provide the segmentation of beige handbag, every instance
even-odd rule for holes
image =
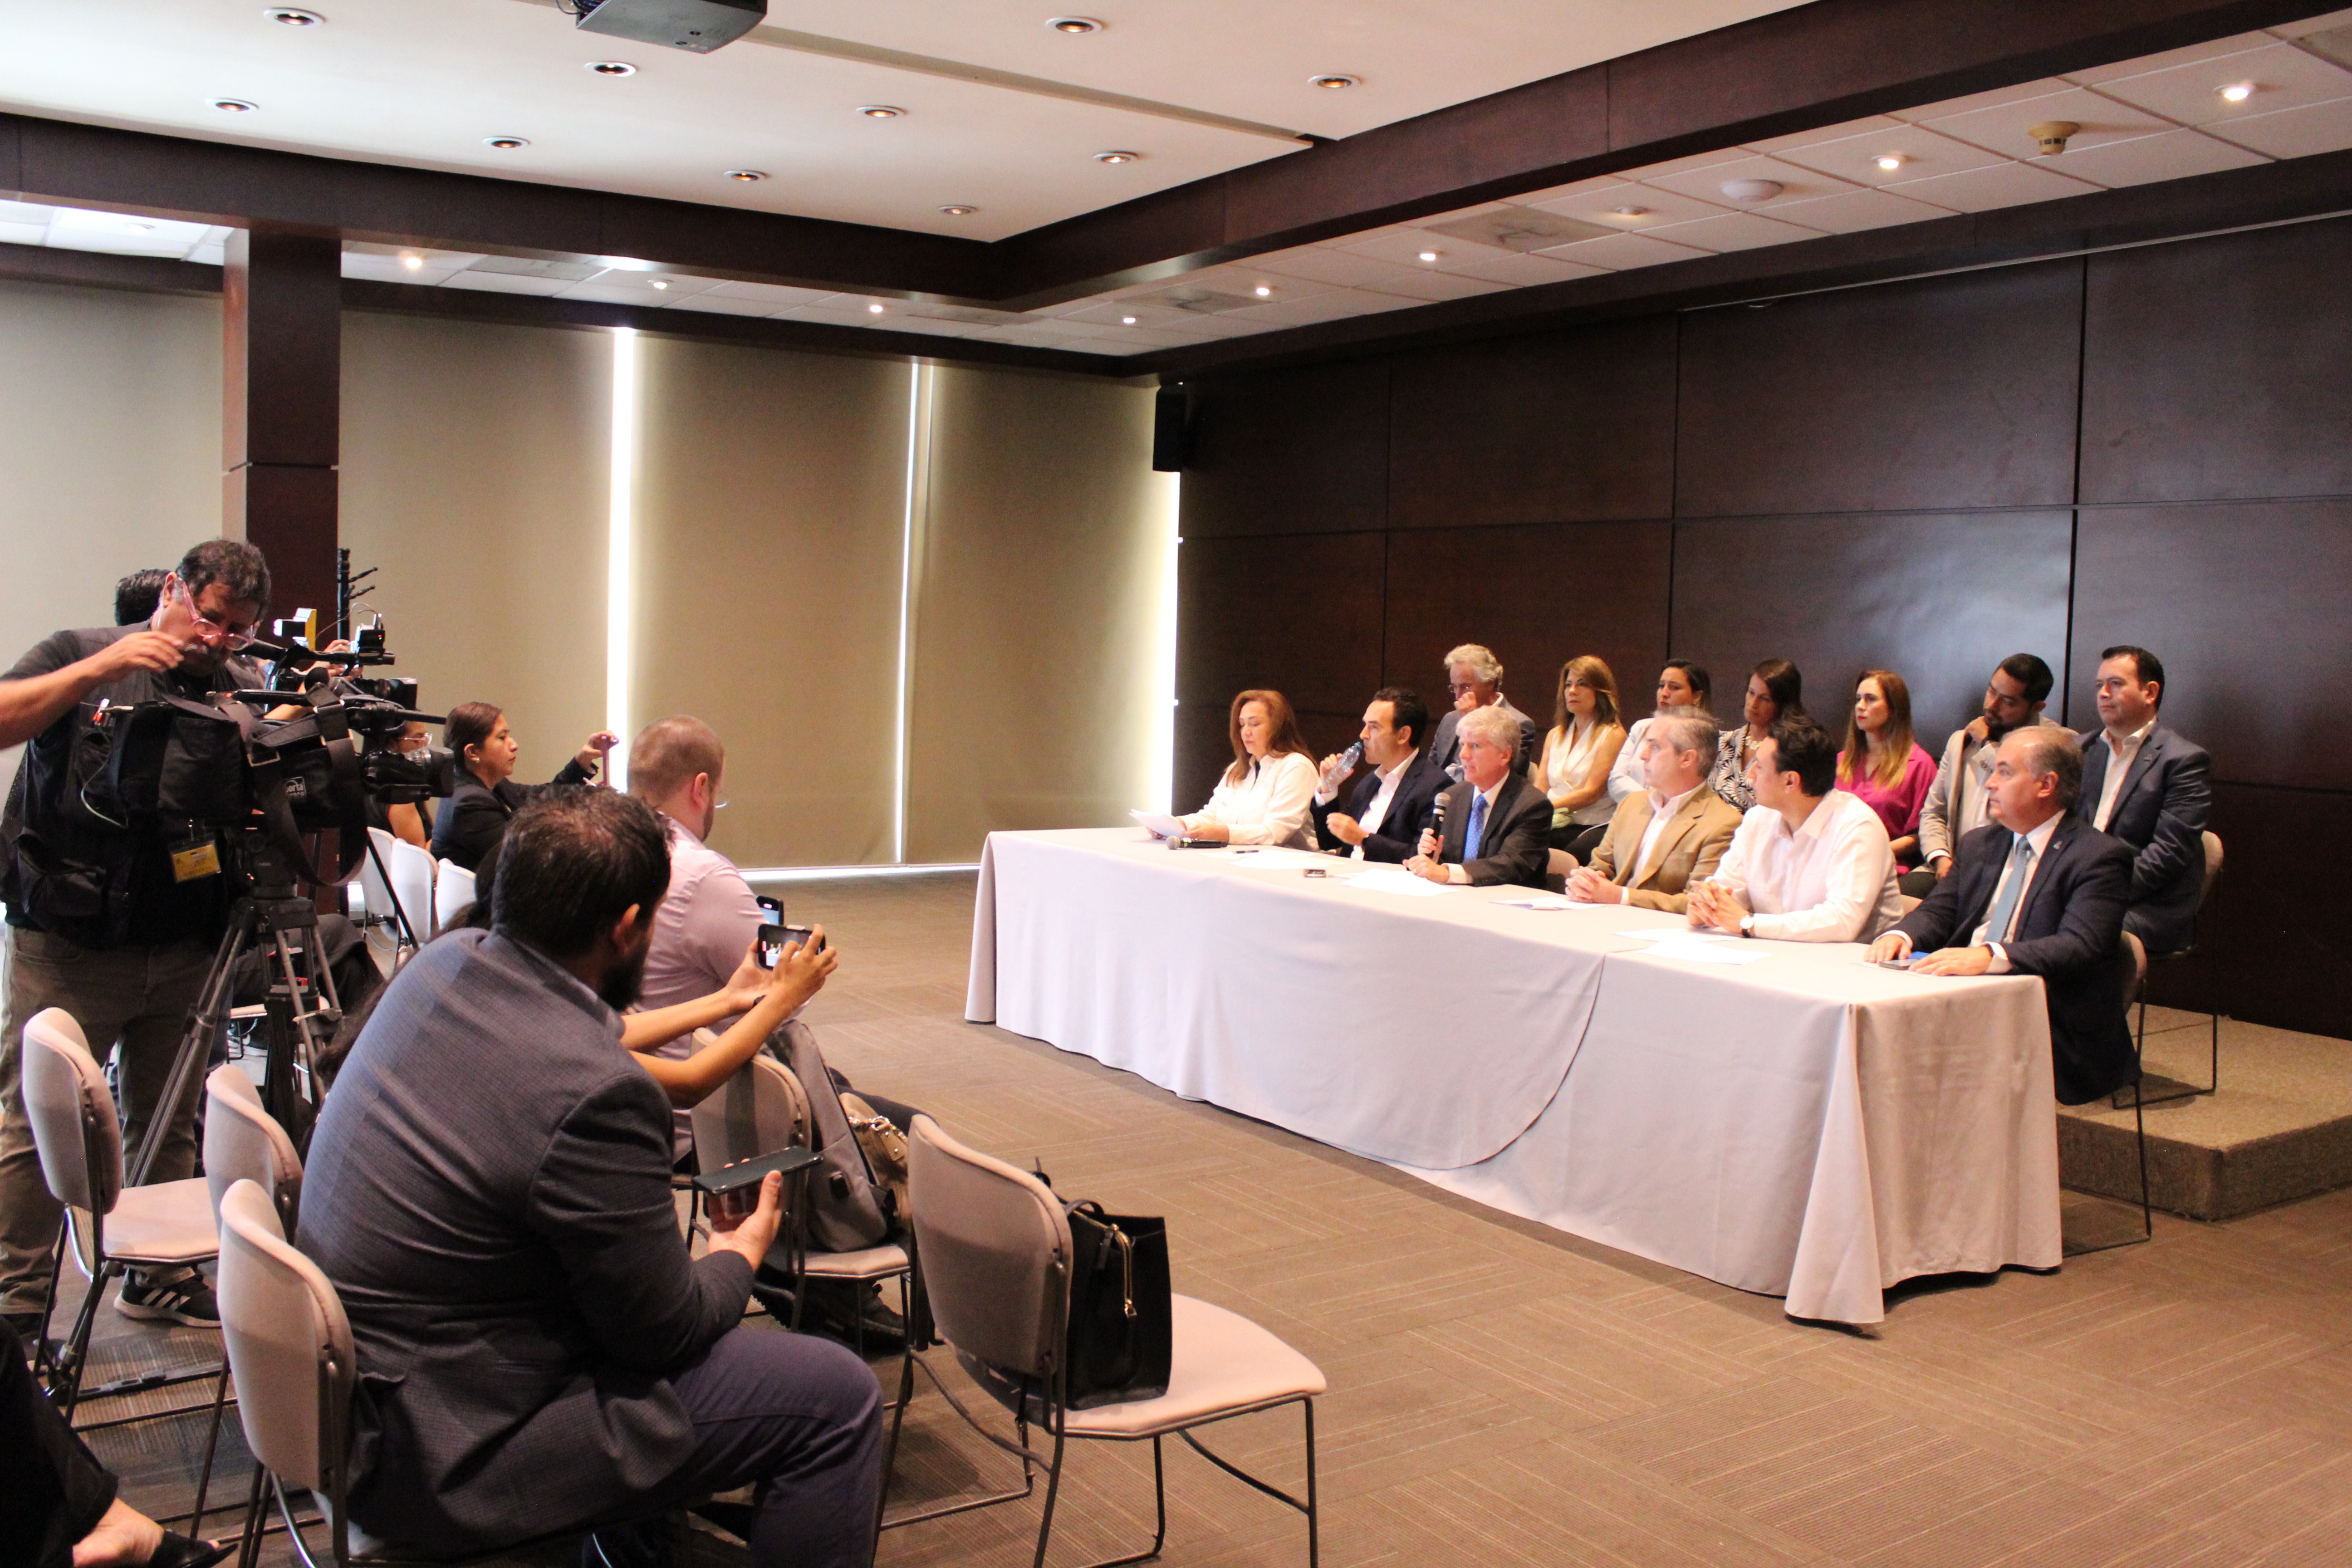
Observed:
[[[843,1090],[839,1099],[857,1144],[867,1163],[873,1184],[889,1194],[893,1212],[902,1227],[908,1222],[908,1148],[904,1134],[854,1091]]]

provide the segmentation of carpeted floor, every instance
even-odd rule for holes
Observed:
[[[2337,1563],[2352,1554],[2352,1191],[2207,1226],[2158,1215],[2155,1243],[2072,1259],[2062,1272],[1915,1285],[1867,1335],[1791,1323],[1780,1305],[1484,1210],[1379,1166],[1165,1092],[1046,1046],[961,1021],[973,879],[967,875],[788,886],[793,918],[824,922],[845,953],[841,973],[812,1010],[830,1059],[859,1082],[925,1108],[965,1142],[1024,1165],[1040,1160],[1063,1194],[1168,1217],[1177,1289],[1246,1313],[1318,1362],[1333,1386],[1318,1405],[1324,1560],[1328,1564],[1966,1565]],[[1170,1563],[1304,1563],[1302,1523],[1177,1447],[1169,1458]],[[1152,1529],[1149,1451],[1085,1447],[1072,1458],[1051,1561],[1071,1564],[1143,1547]],[[1012,1465],[961,1429],[936,1394],[921,1392],[909,1416],[894,1510],[1003,1482]],[[887,1532],[883,1564],[1025,1564],[1037,1518],[1034,1501]],[[204,1423],[189,1416],[98,1435],[151,1512],[185,1509]],[[1237,1422],[1223,1444],[1287,1487],[1302,1479],[1295,1412]],[[139,1358],[215,1356],[215,1337],[136,1326],[102,1311],[110,1354]],[[247,1468],[231,1423],[222,1485],[241,1503]],[[2069,1205],[2070,1233],[2118,1221],[2086,1199]],[[740,1562],[729,1548],[703,1542],[698,1561]]]

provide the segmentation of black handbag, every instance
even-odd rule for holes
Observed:
[[[1067,1405],[1076,1410],[1160,1397],[1168,1391],[1172,1352],[1171,1290],[1165,1220],[1160,1216],[1110,1215],[1091,1200],[1065,1205],[1074,1246],[1066,1354]]]

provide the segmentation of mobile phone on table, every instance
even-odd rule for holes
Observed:
[[[759,932],[759,963],[764,969],[773,969],[786,949],[805,944],[814,939],[813,928],[803,925],[768,923],[761,926]],[[824,951],[826,944],[822,939],[817,939],[812,952]]]
[[[761,1183],[772,1170],[790,1175],[816,1163],[817,1154],[804,1148],[790,1148],[698,1173],[693,1178],[694,1185],[707,1196],[713,1228],[721,1231],[732,1230],[757,1208]]]

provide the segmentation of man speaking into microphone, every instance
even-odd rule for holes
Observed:
[[[1420,853],[1406,864],[1406,869],[1435,883],[1456,885],[1513,884],[1539,889],[1546,884],[1551,806],[1548,796],[1517,771],[1519,728],[1517,720],[1497,709],[1482,709],[1464,715],[1458,728],[1458,755],[1466,777],[1440,794],[1436,806],[1444,824],[1443,836],[1433,828],[1421,836]]]

